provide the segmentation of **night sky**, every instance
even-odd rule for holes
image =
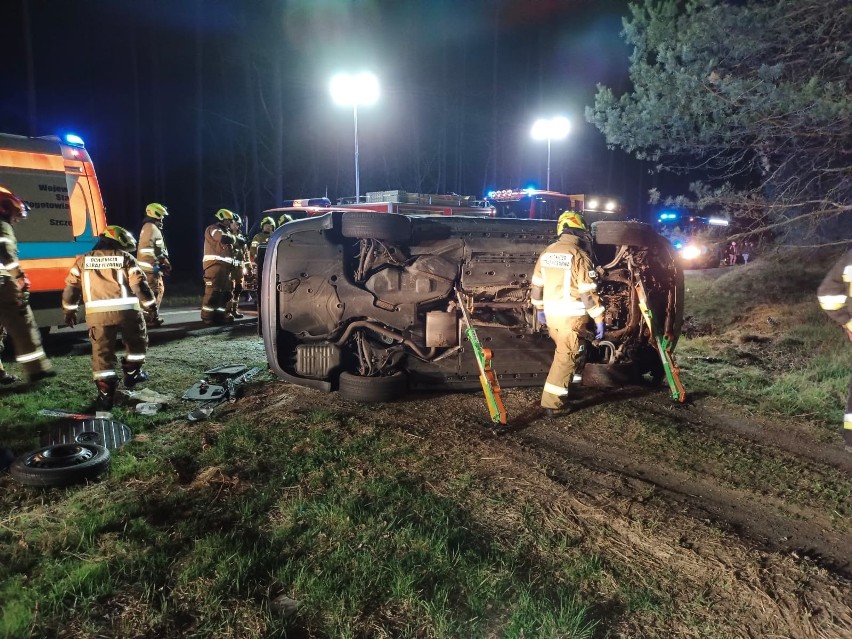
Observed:
[[[564,113],[575,125],[567,141],[553,143],[551,188],[567,192],[599,192],[623,197],[630,211],[645,212],[648,188],[659,185],[644,165],[606,147],[602,135],[583,119],[583,108],[592,102],[597,82],[621,92],[630,88],[627,73],[629,50],[619,35],[628,2],[612,0],[431,0],[427,1],[283,0],[6,0],[3,10],[7,46],[2,62],[3,93],[0,99],[0,132],[28,135],[76,133],[83,137],[98,172],[110,221],[136,230],[146,202],[160,201],[172,211],[165,233],[173,254],[181,236],[190,235],[193,253],[199,233],[219,207],[232,208],[255,222],[260,209],[276,206],[280,198],[354,195],[353,111],[332,104],[327,82],[335,72],[370,70],[380,78],[381,98],[375,106],[358,109],[361,192],[392,189],[482,196],[488,189],[545,185],[547,144],[529,138],[534,118]]]

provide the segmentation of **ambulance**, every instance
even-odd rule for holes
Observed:
[[[91,159],[81,137],[68,134],[64,139],[54,136],[34,138],[0,133],[0,184],[18,195],[31,208],[28,217],[15,225],[14,230],[17,238],[20,264],[31,282],[30,303],[40,328],[44,332],[63,324],[61,297],[65,278],[76,257],[91,250],[107,223],[100,189]]]

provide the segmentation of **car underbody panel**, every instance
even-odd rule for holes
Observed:
[[[530,284],[538,254],[554,240],[552,221],[448,217],[406,217],[392,214],[336,212],[287,224],[271,237],[264,262],[261,325],[270,368],[283,379],[327,391],[336,389],[341,372],[383,383],[404,371],[408,388],[479,388],[479,370],[463,333],[455,290],[461,291],[483,346],[493,352],[493,366],[503,387],[543,385],[553,357],[554,344],[539,324],[530,302]],[[599,293],[605,307],[606,337],[601,343],[586,342],[586,362],[633,368],[637,374],[658,374],[659,361],[637,306],[636,281],[642,277],[655,316],[661,318],[667,334],[676,340],[682,319],[683,280],[668,243],[643,224],[627,222],[602,222],[593,226],[594,243],[588,242],[599,270]]]

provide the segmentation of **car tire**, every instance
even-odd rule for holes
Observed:
[[[346,372],[340,374],[338,390],[341,396],[347,400],[368,403],[391,402],[404,394],[407,388],[407,381],[403,372],[398,371],[389,376],[383,377],[373,377],[361,376]]]
[[[410,239],[411,229],[409,220],[405,216],[391,213],[381,213],[362,211],[347,211],[343,213],[341,225],[341,234],[346,238],[374,239],[397,243],[406,242]]]
[[[636,372],[635,367],[631,364],[607,364],[587,363],[582,370],[582,385],[596,387],[615,387],[627,385],[635,383],[636,379]]]
[[[13,462],[9,470],[13,478],[25,485],[39,487],[61,487],[95,479],[110,467],[111,454],[106,447],[90,443],[74,443],[47,446],[22,455]]]
[[[596,244],[609,245],[622,245],[652,247],[658,244],[662,238],[649,225],[639,222],[601,221],[592,224],[592,235]]]

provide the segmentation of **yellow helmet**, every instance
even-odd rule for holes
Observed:
[[[99,237],[111,240],[117,243],[124,251],[132,252],[136,250],[136,241],[132,234],[122,227],[115,225],[111,225],[106,227]]]
[[[276,228],[276,224],[274,219],[272,217],[268,216],[262,219],[260,224],[261,230],[265,225],[269,224],[272,225],[273,229]]]
[[[224,222],[233,220],[237,216],[232,211],[223,208],[218,210],[215,214],[215,217],[219,220]]]
[[[560,216],[557,223],[557,236],[571,229],[588,230],[585,221],[580,213],[573,211],[565,211]]]
[[[147,205],[145,210],[146,216],[159,220],[161,220],[169,214],[167,209],[164,205],[157,203],[151,203]]]
[[[29,209],[28,205],[22,201],[19,197],[5,187],[0,186],[0,215],[7,216],[13,219],[26,219]]]
[[[291,215],[285,213],[279,218],[278,223],[279,226],[285,224],[285,223],[293,221],[293,219]]]

